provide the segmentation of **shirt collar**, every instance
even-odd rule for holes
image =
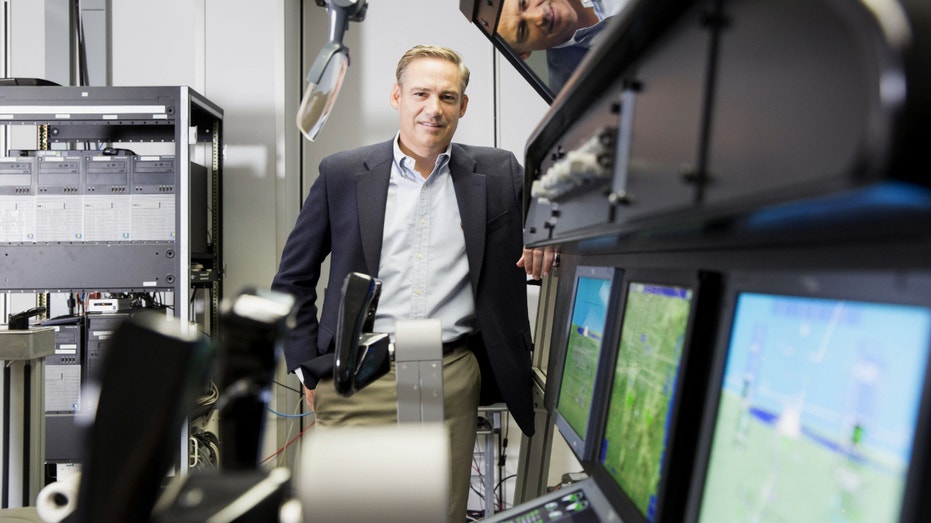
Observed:
[[[393,141],[393,159],[395,166],[402,175],[406,176],[417,173],[413,170],[414,159],[408,156],[401,150],[399,138],[400,134],[398,131]],[[434,172],[448,165],[451,158],[451,154],[452,144],[450,143],[444,152],[438,155],[434,168]],[[417,175],[418,179],[421,176]]]
[[[594,44],[594,40],[601,32],[610,19],[610,17],[608,17],[591,26],[578,29],[570,39],[554,47],[558,48],[574,46],[590,47]]]

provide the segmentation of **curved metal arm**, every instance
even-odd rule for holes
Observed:
[[[329,21],[329,39],[316,58],[306,77],[307,85],[296,116],[297,126],[308,139],[313,141],[326,122],[340,90],[343,79],[349,66],[349,49],[342,42],[350,21],[360,22],[364,19],[367,8],[367,0],[330,0],[324,4],[321,0],[317,0],[318,5],[327,5]]]

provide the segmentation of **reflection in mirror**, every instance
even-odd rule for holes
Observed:
[[[551,93],[558,93],[589,49],[596,44],[611,18],[619,13],[630,0],[503,0],[496,28],[497,39],[510,49],[512,57],[522,60],[527,68],[548,87]]]

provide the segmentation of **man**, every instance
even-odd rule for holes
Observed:
[[[285,343],[287,368],[299,375],[319,425],[396,423],[396,390],[393,372],[347,399],[335,394],[332,383],[334,337],[342,283],[349,272],[361,272],[381,279],[382,289],[373,330],[392,334],[397,319],[439,318],[442,322],[445,413],[451,436],[452,460],[449,521],[465,521],[478,405],[504,400],[525,434],[533,435],[530,360],[531,338],[526,301],[526,278],[546,274],[553,262],[553,253],[522,248],[522,169],[513,154],[496,149],[451,143],[460,118],[466,113],[469,73],[457,53],[443,47],[416,46],[403,55],[398,64],[389,103],[399,112],[400,130],[393,140],[329,156],[320,162],[319,173],[285,247],[273,288],[294,295],[298,303],[298,324]],[[323,306],[318,323],[315,290],[325,257],[330,256],[330,272]]]
[[[504,0],[497,28],[497,32],[519,57],[525,61],[534,51],[547,50],[548,84],[555,93],[560,90],[590,47],[594,45],[598,37],[612,16],[620,12],[628,0]]]

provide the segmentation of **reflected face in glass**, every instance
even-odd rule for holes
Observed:
[[[423,57],[415,59],[408,64],[401,77],[401,82],[394,85],[390,98],[391,106],[399,111],[401,148],[406,154],[424,157],[434,156],[445,151],[452,139],[457,128],[459,119],[465,114],[469,98],[463,93],[461,73],[457,65],[439,58]]]
[[[578,0],[504,0],[497,28],[497,32],[521,58],[526,58],[532,51],[548,49],[569,40],[578,29],[585,27],[580,18],[581,5]]]

